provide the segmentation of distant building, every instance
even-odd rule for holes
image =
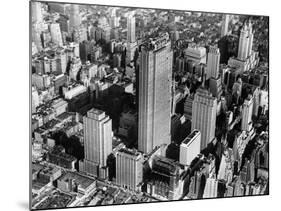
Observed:
[[[217,79],[213,78],[210,78],[209,83],[210,92],[211,92],[213,96],[217,98],[219,100],[222,94],[222,83],[220,75]]]
[[[219,48],[218,48],[215,46],[211,46],[208,53],[207,64],[207,74],[206,79],[210,79],[211,77],[215,79],[217,79],[219,75],[219,71],[220,57],[220,53]]]
[[[87,91],[87,88],[86,87],[82,85],[79,85],[75,87],[65,91],[64,94],[65,99],[69,100],[75,97],[75,96],[79,96],[78,95]]]
[[[228,30],[230,15],[226,14],[223,14],[223,17],[221,27],[221,37],[223,37],[227,35],[228,34]]]
[[[241,129],[248,132],[252,129],[252,120],[253,104],[253,99],[251,95],[249,98],[245,99],[244,103],[242,107],[242,118]]]
[[[218,48],[215,46],[211,46],[209,50],[207,61],[207,73],[206,77],[207,81],[209,78],[209,85],[210,91],[214,97],[216,97],[219,99],[222,93],[222,83],[221,78],[219,74],[220,57],[220,53],[219,48]]]
[[[247,57],[252,54],[253,37],[252,24],[249,22],[248,24],[244,24],[243,28],[241,30],[239,40],[238,55],[238,59],[245,61]]]
[[[191,45],[184,51],[184,55],[187,60],[191,60],[195,62],[196,63],[200,64],[201,63],[206,64],[206,49],[205,47],[201,47],[196,45]]]
[[[79,11],[79,5],[77,4],[71,4],[70,9],[70,13],[69,28],[70,32],[75,28],[79,26],[80,26],[81,22],[81,19]]]
[[[192,111],[193,99],[193,95],[192,97],[191,95],[187,97],[184,103],[184,114],[185,118],[191,121],[192,119]]]
[[[143,181],[143,158],[142,154],[136,151],[127,149],[121,149],[117,152],[116,157],[116,183],[121,186],[131,190],[136,191],[140,190],[142,179]]]
[[[37,22],[42,22],[43,20],[42,7],[41,2],[31,2],[31,10],[32,14],[31,18],[32,16],[32,21]]]
[[[126,62],[129,63],[132,61],[134,57],[135,51],[137,49],[137,45],[135,35],[135,26],[136,28],[135,18],[133,12],[131,12],[127,17],[127,43]]]
[[[134,43],[136,41],[135,36],[135,18],[133,12],[129,14],[128,13],[127,20],[127,41],[131,43]]]
[[[52,23],[50,26],[50,31],[53,44],[54,43],[58,45],[59,46],[63,46],[63,42],[62,35],[60,27],[60,24],[58,23]]]
[[[200,131],[201,133],[201,150],[204,149],[207,145],[209,143],[215,138],[216,116],[217,104],[217,99],[211,96],[209,92],[205,89],[201,88],[199,88],[196,93],[194,97],[192,108],[192,130],[196,129]]]

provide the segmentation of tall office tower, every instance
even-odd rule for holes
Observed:
[[[134,57],[135,51],[137,47],[137,45],[135,37],[135,20],[134,13],[132,12],[128,14],[127,19],[127,47],[126,58],[126,62],[128,63],[132,61]]]
[[[251,56],[252,51],[253,39],[252,25],[249,21],[248,25],[246,22],[244,25],[242,29],[241,30],[239,39],[238,54],[238,59],[243,61],[247,59],[250,54]]]
[[[135,38],[135,20],[134,13],[132,12],[128,14],[127,19],[127,41],[131,43],[134,43],[136,41]]]
[[[85,155],[84,162],[79,162],[79,170],[88,174],[102,178],[107,178],[107,172],[106,163],[108,155],[112,152],[112,120],[103,111],[93,108],[87,112],[87,115],[83,117],[84,135],[84,145]]]
[[[228,14],[227,14],[223,15],[223,17],[221,27],[221,37],[223,37],[227,35],[228,33],[229,19],[230,19]]]
[[[118,151],[116,155],[116,183],[121,186],[128,189],[135,191],[140,190],[141,187],[140,184],[142,182],[143,176],[143,155],[135,150],[132,150],[123,148]]]
[[[216,97],[219,99],[222,93],[222,87],[221,78],[219,74],[220,56],[220,52],[218,47],[216,46],[211,46],[209,50],[207,62],[207,74],[206,79],[210,79],[209,81],[209,85],[210,91],[214,97]]]
[[[251,95],[249,95],[247,99],[245,99],[242,109],[242,119],[241,130],[244,131],[250,131],[252,128],[252,119],[253,103],[253,99]]]
[[[70,8],[69,27],[70,32],[72,32],[72,30],[78,27],[81,23],[81,19],[79,11],[79,5],[75,4],[71,4]]]
[[[195,130],[190,133],[181,144],[180,147],[180,163],[184,165],[190,165],[191,162],[200,152],[201,135],[200,131],[196,130]]]
[[[41,38],[41,32],[36,29],[36,27],[32,26],[32,40],[35,44],[36,47],[38,51],[41,51],[43,48],[43,46]]]
[[[138,91],[139,89],[138,104],[139,115],[138,130],[138,149],[145,153],[149,153],[157,146],[164,144],[169,144],[170,142],[171,101],[172,71],[172,67],[173,53],[171,49],[171,44],[168,33],[164,33],[153,39],[151,39],[141,47],[141,51],[139,57],[140,61],[139,78],[139,84]]]
[[[218,183],[218,181],[214,178],[207,178],[205,187],[204,191],[203,198],[213,198],[217,197]]]
[[[50,30],[52,42],[58,45],[58,46],[62,46],[63,44],[62,36],[60,28],[60,24],[58,23],[52,23],[50,26]]]
[[[218,47],[214,46],[211,46],[208,53],[207,64],[207,78],[205,79],[210,79],[211,77],[217,79],[219,75],[220,56],[220,52]]]
[[[220,99],[220,98],[222,94],[222,83],[220,75],[217,79],[213,78],[210,78],[209,83],[210,93],[211,91],[212,95],[218,99]]]
[[[187,97],[184,103],[184,115],[186,119],[191,121],[192,119],[192,110],[193,98],[194,100],[193,95],[191,95]]]
[[[112,8],[111,12],[110,13],[110,18],[109,23],[110,21],[110,27],[113,28],[120,26],[119,25],[119,19],[120,18],[116,17],[116,8]]]
[[[31,8],[32,16],[32,21],[35,22],[41,22],[43,21],[42,6],[40,2],[31,2],[32,6]]]
[[[215,137],[216,116],[217,104],[217,99],[210,94],[207,90],[203,88],[199,88],[196,93],[194,97],[192,108],[192,130],[198,129],[201,133],[201,150],[205,148],[209,142],[210,143]]]

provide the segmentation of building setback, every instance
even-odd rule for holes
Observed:
[[[84,162],[79,162],[79,170],[86,173],[97,177],[106,178],[107,176],[107,171],[106,164],[108,155],[112,152],[112,120],[103,111],[93,108],[87,112],[87,115],[83,117],[84,133],[84,141],[85,157]]]
[[[198,129],[201,133],[201,150],[205,148],[209,142],[210,143],[215,137],[216,117],[217,104],[217,100],[216,98],[211,96],[210,94],[207,90],[203,88],[199,88],[196,93],[194,99],[192,109],[192,130]]]

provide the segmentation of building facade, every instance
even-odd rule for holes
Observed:
[[[169,35],[166,33],[147,44],[151,47],[141,46],[140,59],[139,82],[139,109],[138,132],[138,149],[145,153],[149,153],[157,146],[170,143],[170,132],[171,110],[171,97],[172,75],[172,65],[173,53],[171,50],[171,43],[169,39]]]
[[[217,100],[216,98],[211,96],[209,92],[205,89],[201,88],[199,88],[196,93],[194,99],[192,109],[192,130],[196,129],[200,131],[201,133],[201,150],[205,148],[209,142],[210,143],[215,137],[216,117],[217,104]]]
[[[79,170],[94,176],[101,177],[101,178],[106,177],[106,164],[108,155],[112,152],[112,120],[103,111],[93,108],[87,112],[87,115],[83,117],[84,135],[84,144],[85,154],[84,163],[80,162],[81,164],[81,170],[79,165]]]
[[[142,181],[143,177],[143,158],[142,154],[136,151],[123,148],[118,151],[116,155],[116,183],[121,186],[134,191],[140,190],[140,185]]]

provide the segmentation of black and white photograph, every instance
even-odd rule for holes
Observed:
[[[213,12],[102,5],[60,2],[30,1],[30,120],[30,208],[34,210],[77,207],[85,207],[156,202],[265,195],[269,193],[269,17],[264,15],[255,15]]]

